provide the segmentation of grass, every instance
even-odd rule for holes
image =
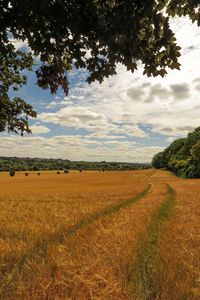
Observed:
[[[138,299],[146,300],[159,299],[159,287],[157,286],[159,274],[159,249],[158,245],[160,237],[164,232],[163,230],[164,224],[172,214],[175,204],[176,193],[169,184],[167,187],[167,199],[155,213],[153,217],[145,238],[138,250],[137,260],[130,273],[129,281],[133,284],[132,299],[136,299],[134,295],[138,295]]]

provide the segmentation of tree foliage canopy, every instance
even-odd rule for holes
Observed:
[[[165,76],[167,67],[174,69],[179,69],[180,65],[178,61],[180,54],[180,48],[176,43],[176,39],[169,25],[169,16],[179,16],[188,15],[192,21],[196,21],[200,24],[199,0],[159,0],[76,0],[44,0],[39,2],[35,0],[1,0],[0,5],[0,22],[1,26],[0,43],[0,131],[7,130],[19,132],[29,131],[27,119],[36,115],[31,106],[27,104],[21,99],[10,99],[8,93],[10,88],[17,89],[26,82],[26,78],[21,74],[24,69],[32,70],[34,57],[38,57],[41,63],[36,72],[38,86],[44,89],[50,88],[51,92],[55,93],[60,85],[67,95],[68,87],[67,74],[73,66],[88,69],[88,81],[90,83],[95,80],[102,82],[104,78],[116,73],[116,65],[120,63],[133,72],[137,69],[138,62],[143,63],[144,73],[148,76]],[[30,53],[24,53],[15,49],[11,40],[19,40],[26,41],[30,49]],[[7,104],[8,110],[4,110]]]
[[[158,168],[166,168],[173,171],[179,176],[186,178],[200,178],[200,127],[197,127],[193,132],[189,133],[187,138],[178,139],[174,141],[171,145],[162,152],[159,153],[154,156],[152,162],[153,167]]]

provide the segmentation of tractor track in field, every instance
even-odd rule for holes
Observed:
[[[155,171],[153,171],[150,173],[145,175],[140,181],[143,181],[148,182],[148,181],[150,178],[151,177],[155,174]]]
[[[153,215],[151,223],[143,240],[138,247],[136,261],[130,269],[128,280],[129,285],[131,290],[132,298],[133,299],[148,300],[159,299],[159,290],[157,287],[157,279],[161,271],[159,267],[159,240],[163,232],[164,227],[165,223],[170,217],[174,210],[176,202],[176,192],[170,185],[166,184],[167,188],[167,194],[166,199],[157,211]],[[134,296],[137,295],[137,298]]]
[[[88,216],[82,218],[79,222],[67,229],[65,228],[61,228],[57,231],[55,233],[51,234],[44,238],[38,239],[31,249],[30,249],[23,254],[18,262],[14,266],[10,271],[10,272],[5,274],[1,281],[0,286],[0,299],[6,299],[7,293],[11,284],[12,284],[12,292],[17,289],[18,277],[20,278],[23,271],[23,268],[28,261],[33,258],[38,257],[45,261],[48,251],[49,247],[53,244],[62,244],[65,238],[74,234],[79,230],[85,228],[94,222],[102,218],[113,214],[118,212],[122,209],[124,209],[136,203],[144,198],[152,187],[149,183],[146,188],[140,192],[134,197],[125,201],[122,201],[114,205],[107,207]],[[148,174],[148,179],[152,174]],[[144,182],[146,180],[143,178]]]

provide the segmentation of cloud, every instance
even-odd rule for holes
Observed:
[[[106,119],[104,115],[100,113],[97,113],[91,110],[86,107],[76,106],[73,106],[69,107],[61,108],[61,109],[54,113],[41,113],[38,117],[38,119],[42,121],[69,127],[83,128],[88,129],[93,126],[100,125],[105,125],[106,123]]]
[[[111,140],[126,139],[126,137],[121,135],[113,135],[102,132],[96,132],[92,133],[88,135],[85,136],[88,138],[102,139]]]
[[[0,137],[0,153],[4,156],[34,157],[49,158],[60,158],[74,160],[95,160],[99,161],[103,160],[110,161],[150,162],[153,154],[160,150],[160,147],[136,147],[135,142],[121,141],[104,141],[106,142],[93,141],[80,135],[81,136],[56,136],[48,138],[40,137],[23,137],[16,136],[4,137]]]
[[[190,131],[194,130],[195,126],[176,126],[170,125],[172,126],[164,127],[158,126],[152,129],[152,133],[153,132],[169,136],[173,136],[174,138],[174,139],[178,137],[183,137],[187,135]],[[167,141],[169,141],[168,138]]]
[[[200,91],[200,78],[196,78],[193,82],[195,85],[195,89],[198,91]]]
[[[67,127],[72,127],[81,129],[85,129],[92,132],[96,133],[97,135],[108,134],[125,135],[129,136],[142,137],[146,137],[147,135],[143,130],[138,127],[138,125],[128,121],[132,124],[126,124],[122,123],[117,125],[112,118],[112,111],[108,114],[103,112],[94,112],[100,109],[89,108],[80,106],[68,106],[61,109],[53,113],[48,112],[46,113],[41,113],[38,117],[39,120],[45,122],[56,124]]]
[[[30,50],[30,48],[29,48],[27,39],[23,40],[25,41],[14,39],[12,35],[11,36],[9,40],[14,46],[16,50],[26,50],[24,51],[29,52]]]
[[[138,127],[139,126],[134,124],[132,125],[128,125],[124,124],[124,125],[117,127],[112,130],[113,133],[120,134],[124,134],[128,136],[137,137],[146,137],[149,135],[143,131],[143,130]]]
[[[141,87],[137,88],[136,87],[132,87],[128,89],[127,92],[127,96],[130,98],[135,101],[140,100],[143,98],[144,94],[143,88],[142,90]]]
[[[33,134],[47,133],[50,132],[50,129],[47,127],[43,125],[39,125],[35,124],[35,125],[30,126],[30,128]]]
[[[170,85],[170,87],[173,93],[174,98],[177,99],[182,99],[180,100],[187,98],[191,97],[190,96],[190,88],[188,84],[186,83],[182,83],[180,84],[174,84]]]
[[[164,87],[160,84],[155,84],[150,87],[148,96],[145,100],[146,103],[150,103],[156,100],[156,99],[161,100],[159,99],[166,100],[170,97],[172,96],[169,90],[170,89],[168,89]]]
[[[150,103],[156,100],[157,99],[163,99],[165,100],[174,95],[173,94],[168,88],[161,86],[163,85],[159,83],[157,84],[153,84],[146,82],[144,83],[137,86],[138,87],[134,86],[132,87],[127,90],[127,96],[134,101],[136,101],[140,100],[146,102],[146,103]]]

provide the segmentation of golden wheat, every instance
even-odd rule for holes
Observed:
[[[182,180],[165,171],[143,170],[141,171],[111,172],[88,172],[64,174],[57,175],[56,172],[41,172],[41,177],[31,171],[28,177],[19,172],[13,179],[6,173],[0,173],[0,253],[0,299],[67,299],[82,300],[103,299],[117,300],[121,299],[148,300],[160,299],[165,300],[200,299],[200,246],[199,242],[200,232],[199,226],[200,208],[199,180]],[[170,191],[174,191],[175,206],[170,214],[163,213],[168,207]],[[153,247],[151,240],[153,236]]]

